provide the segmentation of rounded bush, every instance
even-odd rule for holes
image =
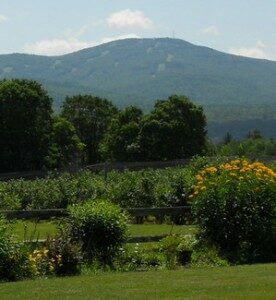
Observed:
[[[273,241],[275,241],[275,217],[276,197],[275,172],[259,162],[251,163],[246,160],[235,160],[216,166],[207,166],[196,175],[195,182],[192,193],[189,197],[191,201],[193,211],[200,227],[200,231],[203,238],[212,242],[221,251],[219,252],[232,262],[249,262],[274,260],[273,255]]]
[[[86,259],[91,260],[96,259],[105,264],[110,264],[125,240],[127,236],[127,222],[128,218],[126,214],[122,211],[120,207],[107,201],[101,200],[100,201],[88,202],[82,205],[78,205],[69,207],[69,228],[70,234],[74,240],[81,241],[82,243],[82,248]]]

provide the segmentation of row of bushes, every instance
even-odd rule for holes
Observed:
[[[31,181],[21,180],[17,180],[0,183],[0,210],[11,209],[35,209],[58,208],[65,208],[69,205],[82,203],[88,200],[107,199],[125,208],[130,207],[156,207],[185,205],[193,182],[193,165],[185,168],[171,168],[163,170],[157,170],[131,171],[119,172],[113,171],[108,173],[106,177],[102,173],[96,174],[88,171],[84,171],[74,175],[65,173],[58,177],[50,176],[44,179],[39,179]]]
[[[15,209],[36,209],[59,208],[65,208],[69,205],[82,203],[88,200],[107,199],[114,203],[119,205],[124,208],[135,207],[166,207],[186,205],[189,199],[188,197],[191,192],[194,181],[194,177],[201,169],[210,164],[207,158],[199,157],[192,160],[191,164],[184,168],[178,167],[161,170],[128,171],[122,172],[113,171],[104,176],[104,174],[96,174],[86,171],[74,175],[66,174],[66,173],[58,177],[51,175],[44,179],[39,179],[32,181],[17,180],[6,182],[0,182],[0,210]],[[226,159],[218,158],[213,164],[218,165]]]

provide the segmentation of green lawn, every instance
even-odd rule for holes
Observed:
[[[43,239],[49,236],[53,236],[57,232],[57,228],[58,222],[56,221],[41,221],[37,223],[29,221],[17,221],[12,224],[13,228],[13,232],[17,237],[19,241],[24,240],[24,235],[26,239]],[[196,230],[196,226],[185,226],[173,225],[175,226],[164,224],[130,224],[130,236],[139,236],[158,235],[174,233],[185,234],[194,233]]]
[[[23,221],[19,220],[21,221],[13,221],[11,224],[13,230],[12,231],[13,233],[19,241],[31,239],[44,239],[48,237],[49,236],[53,236],[57,231],[58,221],[43,221],[37,222],[27,221]]]
[[[158,271],[119,273],[113,273],[109,272],[97,275],[59,278],[31,280],[14,283],[6,283],[0,284],[0,299],[26,299],[30,300],[35,299],[52,299],[125,299],[129,300],[142,299],[198,299],[202,300],[209,299],[224,299],[239,300],[258,299],[263,300],[276,299],[276,264],[264,264],[258,265],[214,268],[184,269],[173,271],[162,270]]]

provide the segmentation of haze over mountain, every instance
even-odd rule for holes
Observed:
[[[243,125],[238,130],[244,132],[254,126],[254,120],[258,119],[265,123],[264,127],[273,128],[276,123],[276,62],[230,55],[205,47],[194,45],[180,39],[159,38],[157,39],[128,39],[111,42],[66,55],[49,57],[24,54],[16,54],[0,55],[0,79],[7,78],[27,78],[40,81],[54,98],[54,107],[58,109],[66,95],[89,93],[107,98],[120,107],[132,104],[138,105],[146,110],[151,109],[156,99],[163,99],[172,94],[185,94],[194,102],[203,105],[207,113],[209,124],[214,121],[219,122],[234,121],[249,122],[250,126],[242,131]],[[270,135],[271,129],[265,135],[275,136],[275,132]]]

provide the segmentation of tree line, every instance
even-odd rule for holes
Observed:
[[[202,107],[194,104],[185,96],[174,95],[165,100],[157,100],[153,109],[150,113],[146,114],[138,107],[130,106],[123,109],[119,109],[106,99],[90,95],[79,95],[65,98],[59,114],[53,112],[52,105],[52,100],[45,89],[36,81],[22,79],[0,80],[0,172],[62,168],[78,164],[91,164],[103,161],[134,161],[167,160],[191,157],[197,154],[202,154],[206,148],[206,120]]]

